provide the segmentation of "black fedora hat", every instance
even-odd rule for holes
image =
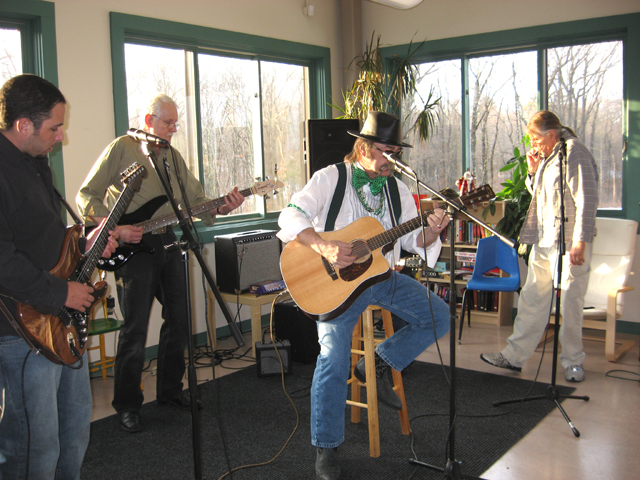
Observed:
[[[348,133],[354,136],[383,144],[408,148],[413,146],[402,142],[402,137],[400,121],[395,115],[382,112],[372,111],[369,114],[361,131],[349,130]]]

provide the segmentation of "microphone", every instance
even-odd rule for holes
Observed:
[[[166,140],[142,130],[132,128],[127,131],[127,135],[138,141],[159,146],[168,146],[169,142]]]
[[[415,176],[415,174],[411,168],[398,157],[394,154],[386,152],[383,152],[383,156],[402,171],[410,175]]]

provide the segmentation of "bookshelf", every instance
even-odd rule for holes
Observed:
[[[471,322],[487,323],[497,325],[512,325],[513,300],[514,296],[513,292],[500,292],[498,301],[493,311],[485,311],[475,309],[471,310]],[[495,226],[504,215],[504,202],[496,202],[496,211],[494,215],[490,215],[484,220],[482,216],[484,204],[475,210],[469,209],[468,213],[488,225]],[[457,257],[454,263],[450,261],[450,245],[447,237],[444,241],[438,262],[447,262],[449,269],[454,266],[454,271],[460,269],[462,262]],[[471,252],[476,253],[478,236],[474,239],[465,236],[465,240],[455,242],[455,253]],[[446,289],[450,284],[450,278],[430,277],[429,281],[436,290]],[[467,281],[462,279],[455,279],[458,301],[457,314],[461,313],[460,301]],[[423,210],[431,210],[434,202],[428,200],[421,200],[421,206]],[[465,222],[474,224],[463,215],[459,215],[455,222]],[[450,231],[447,227],[447,236]],[[426,281],[425,277],[420,281]]]

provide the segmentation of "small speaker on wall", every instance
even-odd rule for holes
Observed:
[[[216,236],[215,242],[216,268],[216,282],[221,291],[229,293],[242,293],[248,291],[251,285],[267,281],[282,280],[282,276],[279,264],[281,249],[281,242],[275,235],[277,231],[263,230],[255,230],[234,234]]]
[[[352,150],[356,137],[348,134],[348,130],[360,131],[359,119],[309,119],[307,126],[307,143],[309,170],[309,175],[312,176],[316,171],[326,167],[343,161],[345,156]]]

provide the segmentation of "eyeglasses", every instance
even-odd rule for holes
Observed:
[[[175,128],[177,131],[180,127],[180,124],[173,122],[168,122],[155,115],[152,114],[152,116],[158,119],[167,125],[168,128],[171,129]]]
[[[403,152],[403,150],[404,149],[400,148],[396,151],[390,149],[384,150],[378,147],[374,144],[373,143],[373,147],[377,150],[384,154],[386,153],[395,155],[399,157],[402,156]]]

